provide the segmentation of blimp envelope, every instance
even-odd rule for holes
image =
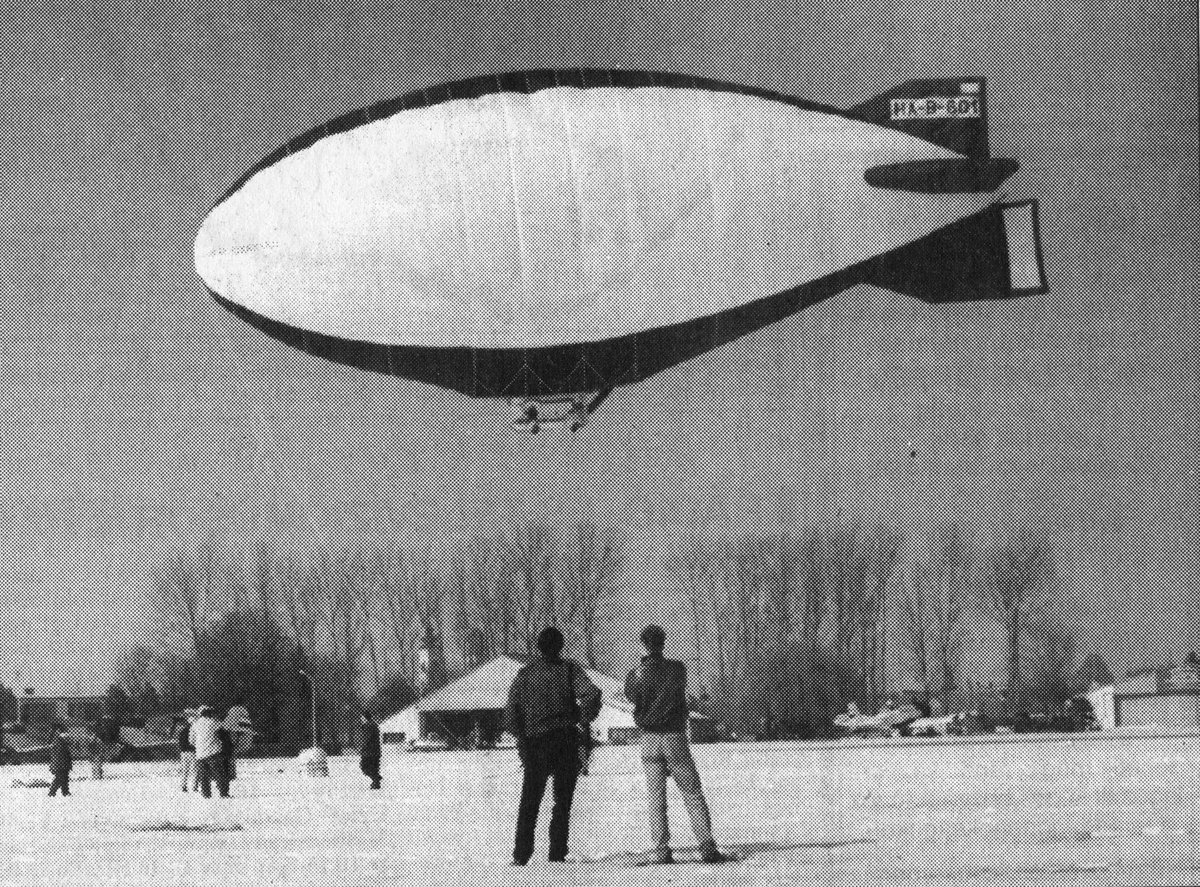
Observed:
[[[349,115],[287,144],[244,177],[207,217],[195,241],[196,270],[221,303],[268,333],[324,357],[483,395],[543,394],[627,384],[866,279],[931,299],[1005,295],[1042,286],[1035,208],[1027,232],[1005,224],[996,190],[1017,164],[988,157],[981,81],[919,82],[846,113],[747,88],[688,78],[608,72],[529,72],[452,84]],[[1000,259],[968,274],[978,285],[968,293],[948,292],[943,281],[962,262],[976,265],[982,235]],[[1023,250],[1037,265],[1017,286],[991,280],[1008,272],[1006,255]]]

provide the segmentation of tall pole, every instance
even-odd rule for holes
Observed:
[[[18,722],[24,726],[25,721],[25,710],[24,701],[34,695],[34,688],[24,688],[24,696],[20,697],[19,699]]]

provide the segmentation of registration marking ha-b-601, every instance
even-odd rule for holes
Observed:
[[[982,107],[980,96],[963,96],[951,97],[929,97],[917,99],[893,99],[890,104],[891,120],[930,119],[977,119],[981,117]]]

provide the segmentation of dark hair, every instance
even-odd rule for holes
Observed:
[[[360,715],[368,720],[373,720],[374,716],[372,710],[368,708],[363,708]]]
[[[648,649],[655,650],[661,650],[665,643],[665,632],[663,628],[657,625],[647,625],[642,631],[640,637],[642,642]]]
[[[552,626],[543,629],[537,637],[537,647],[544,656],[552,659],[557,657],[563,649],[565,642],[563,634],[556,628]]]

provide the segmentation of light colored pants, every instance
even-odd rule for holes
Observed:
[[[672,776],[682,795],[695,837],[702,852],[714,847],[710,812],[704,797],[700,780],[686,736],[682,734],[643,733],[641,739],[641,754],[647,779],[650,819],[650,838],[655,850],[661,853],[669,848],[670,837],[667,810],[666,785],[668,772]]]
[[[180,764],[182,783],[182,789],[187,792],[190,783],[193,790],[197,789],[199,785],[198,774],[196,768],[196,758],[194,752],[181,751]]]

